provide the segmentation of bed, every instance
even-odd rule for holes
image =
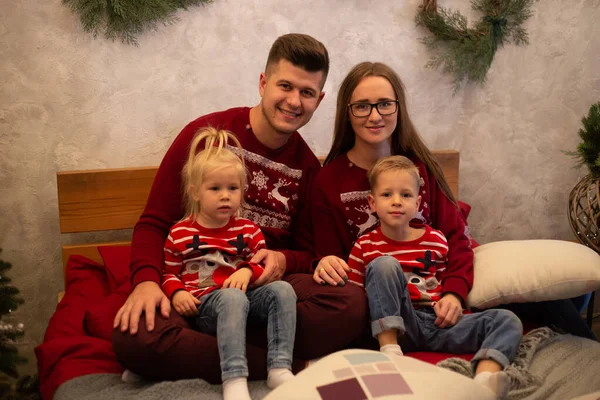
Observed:
[[[123,371],[116,358],[111,343],[112,319],[130,291],[129,272],[129,241],[105,243],[85,243],[63,246],[62,255],[65,290],[58,294],[58,305],[48,324],[43,343],[36,348],[42,398],[62,400],[73,399],[88,400],[116,398],[129,399],[158,398],[197,398],[200,392],[205,399],[220,398],[221,387],[198,380],[156,383],[143,381],[136,384],[126,384],[120,381],[120,375]],[[156,167],[57,172],[60,230],[62,234],[83,234],[87,232],[120,230],[133,228],[142,211],[157,169]],[[527,368],[543,375],[534,390],[517,392],[512,398],[567,399],[600,390],[600,362],[600,343],[567,335],[555,335],[547,334],[548,338],[539,349],[542,356],[527,360]],[[441,166],[453,192],[458,199],[459,152],[451,150],[433,152]],[[551,342],[567,343],[576,360],[568,371],[555,369],[552,360],[554,352],[547,354],[541,352],[542,348],[553,350]],[[447,358],[447,354],[413,353],[413,357],[435,364]],[[263,382],[252,382],[250,387],[253,398],[264,398],[269,392]],[[572,374],[588,381],[574,390]],[[461,358],[451,360],[447,368],[459,371]],[[556,387],[544,381],[545,377],[560,380],[562,387]],[[467,217],[469,207],[464,204],[463,211]],[[549,393],[558,393],[557,397],[549,397]],[[469,354],[461,357],[468,361]]]

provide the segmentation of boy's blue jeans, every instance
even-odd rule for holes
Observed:
[[[456,353],[476,353],[471,362],[474,371],[479,360],[486,359],[494,360],[505,368],[515,356],[522,337],[522,323],[514,313],[506,310],[494,309],[466,315],[454,326],[442,329],[437,327],[434,323],[436,316],[432,308],[414,310],[407,287],[407,282],[399,262],[391,256],[382,256],[375,259],[367,266],[365,288],[367,293],[372,322],[371,327],[374,338],[381,332],[397,328],[399,335],[403,334],[402,342],[415,350]]]
[[[200,298],[201,303],[198,307],[198,315],[196,322],[200,330],[205,333],[216,335],[219,348],[222,380],[248,376],[248,370],[246,354],[246,331],[247,319],[253,323],[267,323],[267,334],[268,344],[267,363],[268,369],[277,368],[286,368],[291,369],[296,326],[296,295],[291,285],[283,281],[276,281],[244,293],[240,290],[231,288],[216,290]]]

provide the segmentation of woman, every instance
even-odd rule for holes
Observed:
[[[314,183],[312,199],[315,251],[320,260],[312,278],[320,284],[344,286],[349,268],[345,262],[356,239],[376,226],[378,220],[370,211],[367,200],[369,189],[367,171],[379,158],[391,155],[405,155],[415,163],[423,180],[420,194],[422,198],[418,219],[443,233],[448,240],[449,249],[447,269],[442,283],[443,289],[442,306],[436,322],[441,327],[454,325],[460,318],[473,282],[473,254],[466,225],[440,168],[418,134],[408,115],[404,87],[398,75],[388,66],[381,63],[364,62],[355,66],[344,79],[338,93],[333,145]],[[541,325],[552,325],[567,332],[590,338],[595,337],[569,300],[506,306],[520,315]]]

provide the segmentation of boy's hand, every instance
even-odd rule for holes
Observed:
[[[462,306],[460,298],[456,294],[448,292],[444,294],[442,298],[433,306],[437,317],[434,324],[440,328],[444,328],[454,326],[459,321],[462,316]]]
[[[185,290],[179,290],[172,296],[172,302],[173,306],[178,313],[183,316],[190,317],[196,316],[198,313],[198,305],[200,305],[200,301],[190,293]]]
[[[252,269],[248,267],[242,267],[232,274],[225,280],[223,284],[223,288],[237,288],[241,290],[245,293],[247,289],[248,285],[253,273]]]

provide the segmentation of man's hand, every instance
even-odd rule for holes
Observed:
[[[236,288],[241,290],[245,293],[247,289],[248,285],[253,273],[252,269],[247,267],[242,267],[232,274],[225,280],[222,287],[225,288]]]
[[[177,311],[180,315],[188,317],[192,317],[198,314],[198,306],[200,302],[197,298],[187,291],[185,290],[178,290],[172,297],[173,308]]]
[[[433,306],[437,317],[434,324],[440,328],[444,328],[454,326],[462,317],[462,305],[459,296],[453,293],[447,293]]]
[[[258,287],[281,279],[286,271],[286,261],[285,256],[283,253],[271,250],[261,249],[254,256],[250,261],[251,263],[262,264],[264,267],[264,271],[260,277],[249,286],[252,287]]]
[[[149,332],[154,329],[156,307],[160,308],[161,314],[164,318],[168,318],[170,314],[170,303],[168,299],[157,283],[152,281],[147,281],[138,284],[118,312],[114,320],[113,329],[119,326],[122,332],[129,330],[131,335],[136,334],[138,330],[139,320],[143,312],[146,316],[146,327]]]
[[[336,256],[331,255],[322,258],[318,264],[313,275],[313,280],[321,285],[328,284],[334,286],[344,286],[348,278],[347,273],[350,269],[344,260]]]

